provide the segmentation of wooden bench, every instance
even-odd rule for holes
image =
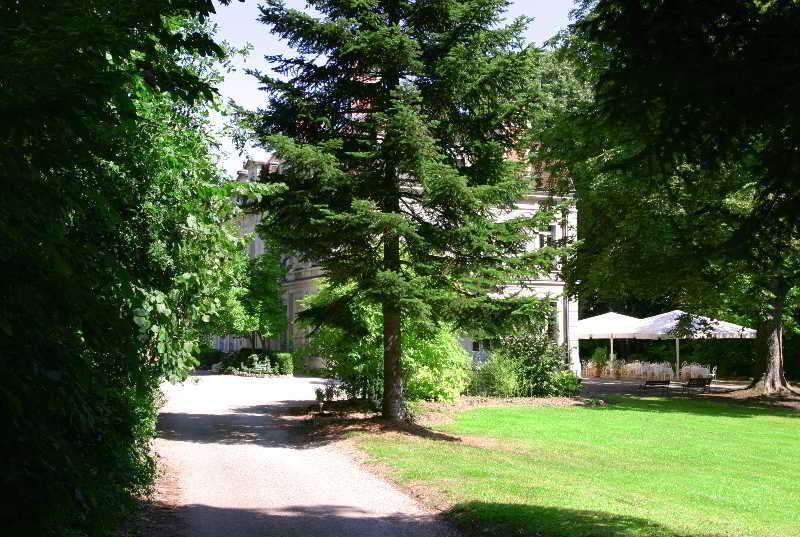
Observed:
[[[714,378],[710,377],[695,378],[691,378],[686,382],[680,385],[683,387],[684,394],[690,392],[695,389],[698,392],[710,392],[711,383]]]
[[[643,392],[650,389],[661,389],[664,393],[668,393],[671,381],[669,380],[654,380],[646,380],[639,386],[639,390]]]

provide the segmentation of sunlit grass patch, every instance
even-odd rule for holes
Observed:
[[[624,398],[611,405],[594,407],[508,407],[482,408],[460,413],[453,424],[436,428],[451,434],[494,438],[497,448],[418,438],[364,436],[359,443],[374,459],[391,467],[399,480],[416,485],[423,484],[450,499],[462,520],[521,528],[533,534],[560,536],[710,536],[715,535],[779,537],[800,536],[800,414],[748,405],[689,400]],[[503,439],[514,445],[512,449],[503,449]]]

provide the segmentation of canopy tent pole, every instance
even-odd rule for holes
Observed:
[[[679,342],[680,340],[676,338],[675,340],[676,356],[676,375],[679,380],[680,378],[680,351]]]
[[[609,362],[610,366],[613,365],[614,360],[615,356],[614,351],[614,341],[613,334],[610,340],[610,351]]]

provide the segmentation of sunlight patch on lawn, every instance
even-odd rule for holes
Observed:
[[[702,401],[620,398],[613,405],[594,407],[499,407],[474,409],[458,414],[455,423],[435,428],[451,434],[507,439],[515,445],[515,450],[471,446],[458,443],[405,437],[384,438],[365,435],[359,443],[376,461],[391,467],[399,481],[432,488],[457,504],[456,510],[464,520],[510,525],[540,534],[570,537],[583,535],[644,537],[659,536],[704,536],[800,537],[800,495],[796,492],[800,478],[800,415],[786,411]]]

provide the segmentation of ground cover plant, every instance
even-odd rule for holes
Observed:
[[[523,534],[557,536],[749,536],[800,536],[797,518],[800,508],[796,484],[800,480],[798,431],[800,413],[750,405],[689,400],[621,398],[601,406],[479,408],[458,414],[455,423],[434,427],[450,435],[480,437],[481,442],[444,441],[414,436],[362,436],[357,440],[375,461],[390,466],[398,481],[428,490],[427,497],[443,497],[455,518],[471,528],[495,527],[508,532],[522,530]]]

